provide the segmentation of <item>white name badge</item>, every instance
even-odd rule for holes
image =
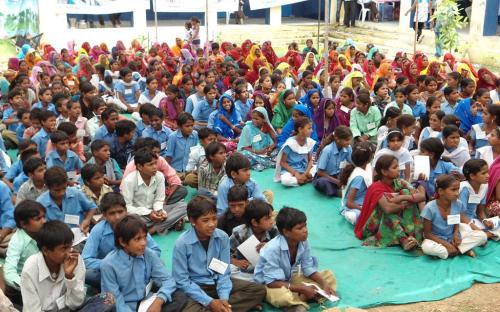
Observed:
[[[215,258],[212,258],[211,263],[210,261],[209,269],[221,275],[225,273],[228,267],[228,264],[222,261]]]
[[[75,82],[71,80],[67,81],[68,86],[72,87],[73,86],[75,85]]]
[[[75,215],[65,214],[64,221],[66,224],[79,225],[80,223],[80,217],[79,215]]]
[[[341,161],[339,167],[341,169],[346,168],[344,167],[348,164],[347,163],[346,161]]]
[[[261,141],[262,139],[261,135],[259,134],[255,136],[254,135],[252,142],[252,143],[256,143]]]
[[[376,126],[376,124],[372,122],[373,123],[368,123],[367,125],[367,129],[370,130],[374,129]]]
[[[460,214],[457,214],[453,215],[448,215],[447,218],[447,224],[450,225],[455,225],[460,223]]]
[[[340,108],[340,110],[346,113],[349,113],[350,109],[349,108],[342,105]]]
[[[125,89],[124,94],[128,95],[131,94],[132,94],[132,89]]]
[[[163,150],[167,148],[167,142],[163,142],[162,144],[161,142],[161,150]]]
[[[468,203],[473,204],[479,204],[481,201],[481,196],[476,194],[470,194],[469,197]]]

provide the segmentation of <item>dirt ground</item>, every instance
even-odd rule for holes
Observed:
[[[370,309],[366,311],[375,312],[493,312],[500,311],[500,283],[495,284],[474,284],[471,288],[460,293],[452,297],[439,301],[427,302],[423,302],[412,304],[388,306],[384,306]]]

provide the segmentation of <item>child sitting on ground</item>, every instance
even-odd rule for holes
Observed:
[[[390,129],[385,140],[387,144],[381,144],[388,146],[381,149],[375,154],[374,159],[374,165],[380,156],[385,155],[391,155],[395,156],[398,160],[400,173],[402,178],[407,181],[410,181],[411,175],[411,168],[413,163],[413,159],[408,149],[404,147],[404,134],[397,128]]]
[[[27,199],[31,200],[35,200],[42,194],[48,190],[45,184],[44,176],[46,169],[45,162],[41,158],[37,157],[32,157],[26,161],[23,167],[23,171],[29,178],[29,180],[23,183],[17,192],[16,201],[16,205]]]
[[[142,136],[144,130],[151,125],[150,121],[150,117],[151,113],[157,109],[153,104],[149,103],[145,103],[140,105],[139,110],[139,114],[140,118],[136,123],[136,132],[138,137]]]
[[[459,200],[459,193],[460,183],[455,176],[445,174],[438,177],[436,181],[436,190],[438,198],[426,204],[426,205],[421,215],[424,223],[424,235],[425,239],[422,243],[422,250],[424,254],[438,257],[444,259],[462,254],[466,254],[472,257],[476,257],[473,248],[486,244],[487,240],[487,235],[471,222],[466,215],[466,208],[463,203]]]
[[[55,146],[55,150],[49,153],[46,158],[47,164],[47,168],[50,168],[56,166],[63,168],[67,173],[70,180],[70,184],[73,185],[78,181],[77,176],[80,172],[83,165],[82,161],[79,159],[78,155],[69,149],[69,143],[67,134],[65,132],[57,130],[50,135],[52,144]]]
[[[48,144],[50,134],[55,131],[56,117],[55,113],[51,111],[41,110],[40,115],[41,129],[34,135],[32,139],[37,145],[38,152],[39,152],[41,157],[44,159],[46,155],[47,144]]]
[[[21,155],[27,150],[36,150],[37,146],[35,142],[29,139],[23,139],[19,142],[18,149],[19,159],[16,160],[9,169],[5,175],[3,180],[7,183],[9,183],[13,181],[16,177],[23,173],[23,163],[20,158],[20,154]]]
[[[217,202],[217,193],[220,182],[225,175],[225,168],[227,154],[225,145],[219,142],[212,142],[206,146],[204,154],[206,155],[206,159],[199,165],[197,177],[198,177],[198,195],[203,195],[208,197]]]
[[[96,131],[93,139],[95,140],[100,139],[105,140],[111,147],[116,137],[115,126],[119,119],[119,115],[117,111],[113,108],[106,108],[101,114],[101,120],[103,125],[99,127]]]
[[[130,113],[136,111],[138,103],[138,100],[141,94],[139,84],[132,79],[132,71],[127,67],[124,68],[120,69],[120,76],[121,80],[116,85],[116,91],[118,98],[123,105],[124,106],[120,105],[120,109]]]
[[[190,230],[186,231],[177,239],[173,252],[173,274],[178,288],[188,295],[188,302],[186,306],[186,311],[196,311],[208,309],[215,311],[249,311],[260,305],[265,296],[265,288],[254,283],[230,278],[230,245],[228,236],[221,230],[217,229],[217,210],[214,202],[203,196],[197,196],[189,202],[187,211],[190,222],[193,226]]]
[[[42,110],[47,110],[52,112],[57,115],[57,112],[55,106],[51,101],[52,101],[52,92],[50,88],[42,88],[39,92],[39,99],[40,101],[32,105],[31,108],[38,108]]]
[[[14,218],[16,223],[17,229],[10,241],[4,266],[4,276],[7,284],[6,295],[16,304],[22,305],[22,300],[20,291],[21,283],[21,279],[20,275],[22,271],[25,261],[32,255],[39,251],[35,240],[37,234],[45,222],[45,208],[40,204],[31,200],[26,200],[16,206],[14,213]]]
[[[161,157],[167,156],[167,144],[169,137],[172,132],[169,128],[163,125],[163,114],[161,110],[157,108],[148,110],[147,118],[149,121],[150,125],[144,129],[142,133],[142,137],[150,137],[158,141],[160,144],[161,149],[160,152]]]
[[[222,215],[218,217],[218,223],[217,227],[225,232],[229,236],[231,235],[233,228],[244,223],[243,216],[246,210],[246,206],[248,205],[248,191],[245,185],[234,185],[229,189],[228,196],[228,202],[229,208]]]
[[[88,310],[104,312],[113,310],[114,305],[114,297],[108,294],[97,295],[86,301],[85,274],[85,267],[81,258],[77,251],[72,248],[74,235],[67,225],[60,221],[54,220],[44,224],[37,235],[37,246],[40,251],[27,259],[21,274],[21,291],[25,310],[42,311]]]
[[[470,159],[470,154],[467,148],[460,145],[460,132],[459,128],[453,125],[449,125],[444,127],[442,133],[442,137],[444,148],[443,157],[450,159],[453,164],[459,168],[462,168],[466,161]]]
[[[203,91],[205,95],[205,98],[199,101],[194,107],[191,113],[195,121],[195,128],[207,127],[208,123],[209,117],[214,111],[217,107],[217,102],[216,98],[217,94],[217,89],[213,85],[209,84],[204,87]],[[190,98],[197,95],[190,95]],[[189,97],[188,100],[189,103]]]
[[[267,202],[272,203],[272,192],[267,191],[267,196],[262,193],[259,187],[255,181],[250,178],[250,161],[243,155],[238,153],[234,153],[226,160],[225,170],[226,176],[220,181],[217,193],[217,215],[219,216],[223,214],[229,207],[227,198],[229,190],[233,185],[244,185],[247,187],[249,198],[266,200]],[[270,198],[266,199],[266,197]]]
[[[68,187],[68,178],[64,169],[56,166],[46,170],[44,178],[48,191],[39,196],[36,200],[46,208],[46,220],[59,220],[73,228],[78,226],[83,233],[89,233],[91,221],[96,209],[96,205],[92,202],[78,189],[74,187]]]
[[[274,224],[273,211],[273,207],[265,201],[256,199],[250,201],[244,214],[243,217],[245,223],[234,228],[230,237],[231,255],[231,271],[233,277],[235,278],[247,280],[253,280],[253,275],[254,267],[241,253],[238,249],[238,247],[253,235],[261,242],[257,247],[257,252],[260,252],[267,242],[280,234]]]
[[[313,171],[312,151],[316,143],[310,136],[312,131],[312,121],[306,117],[299,117],[295,122],[294,128],[296,135],[290,138],[286,141],[276,159],[276,167],[274,181],[279,182],[286,186],[299,186],[311,182],[315,172],[315,167]]]
[[[73,123],[69,122],[63,122],[58,125],[57,130],[66,133],[68,137],[69,149],[70,150],[77,154],[81,161],[85,162],[86,160],[84,148],[87,148],[84,145],[82,140],[77,138],[77,133],[78,129]],[[46,154],[50,154],[55,148],[50,140],[47,145]]]
[[[32,139],[33,136],[40,131],[41,127],[41,110],[39,109],[32,109],[30,113],[30,126],[26,128],[23,134],[23,138],[26,139]]]
[[[125,168],[128,162],[131,157],[133,150],[133,146],[135,142],[136,136],[135,130],[136,128],[135,123],[127,119],[116,121],[116,131],[115,129],[116,136],[110,145],[111,157],[115,159],[121,169]]]
[[[317,172],[312,182],[313,186],[319,191],[329,196],[335,196],[340,197],[340,182],[338,178],[341,172],[351,160],[352,149],[351,145],[352,139],[352,132],[347,126],[338,126],[331,135],[333,138],[332,143],[328,144],[321,152],[317,166]]]
[[[99,208],[103,215],[101,220],[93,227],[87,240],[82,252],[82,257],[85,264],[86,270],[85,282],[95,288],[100,290],[101,284],[101,265],[102,261],[109,253],[115,249],[115,240],[113,228],[123,217],[127,216],[127,210],[125,201],[122,195],[117,193],[106,193],[103,197],[100,203]],[[147,247],[160,256],[161,250],[149,234],[147,234]]]
[[[80,190],[86,195],[88,199],[94,202],[98,207],[95,214],[100,214],[102,213],[99,209],[100,202],[104,195],[114,191],[111,187],[105,184],[104,173],[104,167],[94,164],[86,164],[81,171],[81,179],[83,180],[83,184]]]
[[[165,179],[162,173],[157,171],[157,156],[153,155],[150,148],[143,148],[135,152],[134,161],[137,169],[122,179],[121,190],[127,205],[127,209],[130,214],[138,214],[146,224],[151,234],[155,233],[166,234],[168,230],[175,227],[176,230],[182,230],[185,213],[185,206],[181,205],[165,205]]]
[[[186,167],[186,172],[196,173],[201,163],[206,159],[205,154],[205,150],[207,146],[211,143],[216,141],[217,137],[216,133],[212,129],[205,127],[198,130],[198,137],[199,141],[198,144],[190,148],[189,157],[188,163]]]
[[[12,203],[12,196],[9,188],[4,182],[0,181],[0,239],[0,256],[4,257],[10,240],[12,236],[13,231],[15,230],[16,226],[14,219],[14,207]]]
[[[336,281],[331,271],[327,270],[321,272],[317,271],[317,261],[311,254],[311,249],[308,241],[307,222],[306,215],[301,211],[294,208],[284,207],[279,212],[276,218],[276,224],[280,234],[268,242],[261,251],[258,263],[254,271],[254,278],[256,282],[266,285],[267,294],[266,301],[277,308],[293,307],[297,311],[306,311],[310,308],[307,303],[318,297],[316,288],[302,284],[305,282],[314,283],[329,294],[335,294]],[[301,273],[294,273],[299,265]]]
[[[118,164],[114,159],[110,157],[110,146],[106,141],[102,140],[94,140],[91,144],[90,149],[91,147],[92,156],[86,164],[95,164],[104,167],[104,171],[105,173],[104,178],[105,184],[114,188],[118,187],[120,185],[123,175],[123,174]]]
[[[91,140],[93,140],[97,130],[102,126],[101,117],[101,115],[106,108],[106,104],[103,99],[99,97],[95,97],[92,101],[91,105],[92,113],[93,116],[89,119],[88,118],[87,125],[88,129]]]
[[[16,133],[16,137],[20,145],[21,141],[24,139],[23,137],[25,130],[31,126],[31,122],[30,115],[31,115],[30,111],[24,108],[19,108],[17,112],[17,118],[19,121],[15,131]]]
[[[379,109],[375,106],[371,106],[371,100],[369,94],[365,93],[358,94],[356,101],[356,107],[351,111],[350,122],[350,128],[353,133],[353,137],[355,141],[360,142],[364,142],[368,141],[374,144],[378,143],[377,142],[377,130],[381,120],[381,114]]]

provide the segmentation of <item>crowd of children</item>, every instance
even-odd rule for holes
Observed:
[[[278,59],[269,41],[261,46],[248,40],[240,46],[225,42],[201,48],[195,30],[185,45],[180,38],[171,50],[167,44],[155,44],[146,51],[136,40],[128,51],[120,40],[110,51],[104,43],[91,49],[87,42],[77,51],[44,46],[42,53],[28,48],[20,58],[12,58],[2,80],[8,84],[2,91],[2,135],[0,139],[0,253],[6,257],[3,274],[6,296],[23,311],[135,311],[148,301],[150,311],[246,311],[262,308],[263,300],[287,311],[305,311],[318,295],[316,289],[303,283],[312,282],[329,294],[335,294],[335,280],[331,271],[319,271],[308,242],[307,216],[298,209],[285,207],[274,213],[272,192],[263,190],[251,176],[251,170],[274,168],[274,181],[291,188],[311,183],[320,194],[341,198],[339,211],[353,227],[353,234],[367,245],[383,247],[397,245],[408,251],[420,247],[425,254],[444,259],[461,254],[475,255],[473,248],[500,237],[500,79],[484,67],[477,71],[465,58],[458,63],[450,53],[441,60],[429,60],[421,51],[410,57],[401,52],[390,61],[372,44],[364,50],[348,39],[342,46],[333,41],[322,59],[309,40],[303,55],[293,43],[285,55]],[[184,230],[185,222],[192,224],[171,247],[174,268],[170,274],[160,259],[161,250],[151,236]],[[237,248],[253,236],[260,242],[256,247],[259,259],[253,263]],[[6,150],[18,148],[18,158],[12,163]],[[197,189],[197,194],[187,204],[188,187]],[[94,289],[93,296],[87,296],[85,283]]]

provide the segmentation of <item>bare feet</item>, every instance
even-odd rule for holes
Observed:
[[[470,257],[475,258],[476,256],[475,252],[472,250],[470,250],[468,251],[464,254]]]
[[[417,241],[414,237],[410,236],[404,241],[403,246],[402,246],[405,251],[410,251],[414,249],[418,246],[418,242]]]

